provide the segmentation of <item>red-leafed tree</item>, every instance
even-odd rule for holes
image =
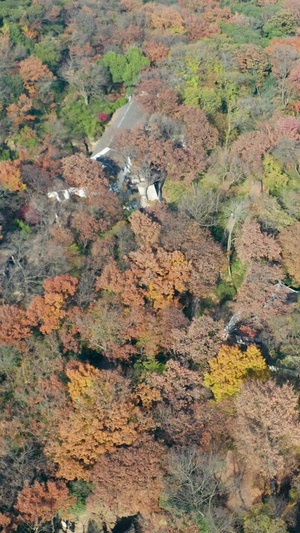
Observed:
[[[66,484],[62,481],[48,481],[45,483],[40,483],[36,481],[33,486],[23,488],[21,492],[19,492],[15,508],[20,514],[19,521],[27,523],[37,533],[44,524],[51,521],[57,512],[61,510],[66,510],[77,502],[75,497],[71,498]]]
[[[239,156],[243,163],[245,168],[245,171],[254,175],[262,175],[262,161],[263,157],[270,149],[275,144],[277,139],[274,139],[264,131],[255,131],[241,134],[237,140],[233,142],[231,151],[235,155]]]

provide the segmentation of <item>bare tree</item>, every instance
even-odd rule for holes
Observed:
[[[96,62],[92,62],[88,59],[84,59],[80,58],[75,55],[71,55],[69,62],[62,68],[61,73],[62,77],[72,86],[73,86],[83,98],[86,105],[88,105],[91,97],[98,98],[102,96],[109,81],[106,69],[101,63]]]
[[[216,221],[216,216],[219,206],[219,194],[214,191],[205,189],[197,184],[192,184],[191,191],[180,200],[179,204],[179,208],[192,219],[198,222],[200,226],[204,227],[213,226]]]
[[[211,513],[212,507],[215,500],[221,491],[219,474],[222,469],[222,463],[219,458],[211,454],[206,454],[197,450],[198,449],[194,447],[177,451],[171,453],[169,460],[169,471],[170,475],[169,494],[169,498],[174,506],[185,512],[195,512],[204,518],[205,512]]]

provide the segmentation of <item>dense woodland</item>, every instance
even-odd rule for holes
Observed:
[[[0,280],[0,522],[3,532],[37,533],[58,531],[61,518],[77,533],[297,533],[300,529],[300,433],[299,410],[300,334],[300,160],[300,0],[0,0]],[[94,144],[99,139],[114,112],[133,94],[148,115],[147,124],[119,134],[116,145],[125,158],[130,156],[135,174],[160,172],[165,178],[162,203],[154,202],[146,209],[136,209],[136,199],[116,192],[116,170],[90,159]],[[84,199],[74,195],[60,202],[47,198],[48,190],[85,189]]]

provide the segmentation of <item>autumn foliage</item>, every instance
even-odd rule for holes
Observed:
[[[252,381],[243,385],[240,393],[236,398],[236,404],[237,414],[235,423],[234,434],[239,452],[242,456],[248,468],[253,469],[266,480],[273,479],[281,480],[293,466],[299,441],[299,424],[297,412],[297,395],[292,386],[286,383],[281,387],[270,380],[264,383],[257,381]],[[287,453],[282,453],[284,448]]]
[[[102,454],[113,451],[120,446],[136,444],[143,438],[143,434],[153,428],[153,422],[151,414],[147,414],[149,407],[149,400],[138,392],[134,393],[130,391],[129,382],[125,380],[116,372],[106,372],[98,370],[87,364],[72,363],[67,370],[67,374],[70,380],[68,387],[71,400],[71,404],[68,415],[58,426],[57,440],[48,444],[47,453],[53,455],[55,462],[59,464],[58,476],[69,480],[89,477],[88,467],[94,464]],[[152,395],[151,405],[153,401],[159,401],[160,397],[158,392]]]
[[[9,344],[15,344],[25,339],[30,335],[31,331],[29,325],[29,321],[27,317],[25,312],[20,309],[16,306],[2,305],[0,308],[0,338],[2,342]]]
[[[65,510],[72,506],[75,502],[75,498],[71,498],[66,484],[62,481],[48,481],[46,483],[40,483],[36,481],[33,486],[24,488],[18,495],[17,503],[15,507],[20,514],[20,521],[30,524],[36,528],[41,524],[51,521],[55,514],[59,511]]]
[[[29,323],[34,326],[39,326],[40,331],[44,334],[48,334],[59,328],[61,321],[66,314],[64,307],[66,300],[75,293],[78,280],[75,278],[68,275],[59,275],[52,279],[48,278],[43,284],[44,292],[44,296],[36,296],[30,304],[27,311],[27,315]]]
[[[237,394],[243,382],[252,377],[264,379],[268,376],[268,369],[265,361],[259,349],[254,345],[250,345],[246,351],[242,351],[238,346],[228,346],[224,345],[216,358],[209,361],[210,373],[205,374],[204,381],[205,385],[211,389],[217,402],[224,397],[228,397]]]
[[[11,192],[18,192],[22,191],[26,189],[26,185],[22,181],[21,177],[21,173],[20,162],[16,160],[17,161],[0,161],[0,183],[3,188]]]
[[[127,531],[138,533],[295,533],[300,523],[299,429],[300,317],[299,304],[300,270],[300,6],[299,0],[114,0],[1,0],[0,7],[0,528],[3,533],[53,533],[62,527],[67,533]]]

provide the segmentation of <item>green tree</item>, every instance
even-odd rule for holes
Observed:
[[[112,51],[108,52],[103,58],[103,63],[109,70],[114,83],[124,82],[127,87],[134,85],[137,80],[140,69],[149,65],[149,60],[138,47],[132,47],[128,52],[126,56],[124,55],[118,54]]]
[[[94,139],[100,136],[103,131],[103,127],[97,117],[97,113],[95,105],[89,105],[87,106],[83,100],[75,98],[68,98],[63,103],[61,110],[60,117],[68,129],[71,135],[89,137]]]
[[[233,39],[236,44],[245,44],[250,43],[263,46],[268,44],[268,40],[261,37],[261,35],[259,31],[252,28],[235,24],[236,25],[225,23],[221,23],[220,25],[222,32],[226,34]]]
[[[286,187],[289,181],[289,177],[282,170],[280,163],[273,158],[270,154],[266,154],[264,158],[263,164],[264,170],[264,175],[263,182],[270,192],[276,195],[282,192]]]
[[[33,50],[34,44],[33,40],[30,39],[25,36],[19,24],[12,23],[14,24],[9,24],[9,28],[10,38],[13,43],[17,45],[21,46],[25,48],[31,52]]]
[[[52,37],[48,35],[45,39],[40,42],[35,44],[34,47],[33,54],[39,58],[42,62],[46,64],[51,68],[55,68],[59,63],[61,55],[60,52],[60,46],[59,42]]]
[[[199,87],[187,86],[184,92],[184,96],[185,104],[188,105],[197,106],[201,108],[209,114],[213,115],[222,105],[222,99],[220,95],[215,88],[205,86],[203,87]]]
[[[149,61],[147,57],[143,54],[141,50],[136,47],[132,47],[128,52],[126,57],[127,61],[127,66],[126,66],[123,79],[126,86],[134,85],[137,79],[139,73],[142,68],[149,65]]]
[[[269,506],[262,504],[257,504],[251,508],[244,518],[244,533],[287,533],[286,525],[285,525],[284,521],[279,518],[275,518],[271,516],[271,509]]]
[[[291,12],[285,11],[279,11],[264,25],[263,30],[267,37],[271,38],[278,37],[282,37],[286,35],[295,35],[298,25],[296,17]]]
[[[103,64],[109,69],[112,79],[114,83],[119,83],[123,81],[124,74],[127,64],[126,58],[124,55],[118,54],[110,50],[103,58]]]

